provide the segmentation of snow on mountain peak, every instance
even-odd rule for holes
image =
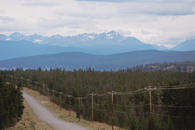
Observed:
[[[111,31],[107,33],[106,34],[107,39],[121,38],[122,37],[119,33],[114,31]]]
[[[26,37],[24,35],[18,32],[15,32],[13,33],[8,37],[12,40],[22,40]]]
[[[41,44],[43,40],[38,39],[34,39],[33,43],[34,42],[40,44]]]

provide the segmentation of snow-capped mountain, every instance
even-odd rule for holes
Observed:
[[[43,44],[47,44],[65,46],[70,45],[76,43],[79,47],[80,45],[80,43],[89,44],[87,45],[106,44],[123,44],[123,42],[130,44],[140,43],[144,44],[146,43],[143,43],[137,39],[133,37],[128,37],[126,38],[122,36],[117,32],[113,31],[109,32],[107,32],[98,34],[92,33],[87,33],[81,34],[74,36],[68,36],[54,35],[49,37],[36,34],[30,35],[24,35],[18,32],[15,32],[8,36],[4,35],[0,36],[1,39],[0,40],[5,40],[5,38],[2,39],[1,37],[6,37],[10,39],[8,40],[14,41],[18,41],[23,40],[33,42],[42,41]],[[129,43],[127,42],[129,39]]]
[[[46,54],[62,52],[76,52],[74,51],[95,54],[110,54],[127,52],[141,50],[153,50],[158,48],[159,47],[153,45],[144,43],[134,37],[124,37],[122,36],[118,33],[114,31],[110,31],[112,32],[107,32],[98,34],[92,33],[86,33],[74,36],[64,36],[58,35],[48,36],[44,36],[36,34],[30,35],[26,35],[16,32],[8,36],[4,35],[0,35],[0,60],[2,59],[13,58],[23,56],[31,56],[39,54]]]
[[[181,43],[172,49],[179,51],[188,51],[195,50],[195,39],[190,39],[192,40],[187,40]]]
[[[0,34],[0,42],[2,40],[6,40],[7,38],[7,36],[2,34]]]

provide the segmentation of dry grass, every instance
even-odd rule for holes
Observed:
[[[91,130],[111,130],[112,128],[111,126],[104,123],[94,122],[89,121],[81,119],[80,122],[76,117],[76,113],[73,111],[69,111],[61,108],[57,105],[50,101],[50,99],[46,96],[41,95],[39,92],[31,90],[32,89],[24,88],[24,91],[36,98],[40,103],[46,107],[58,117],[66,121],[78,124],[82,126],[90,129]],[[117,127],[116,128],[115,126],[115,130],[125,130]]]
[[[25,107],[23,112],[22,119],[22,120],[18,122],[15,126],[7,129],[5,130],[53,130],[50,126],[45,123],[44,123],[39,120],[38,119],[34,114],[32,110],[28,105],[24,99],[24,107]]]

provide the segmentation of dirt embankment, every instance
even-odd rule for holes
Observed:
[[[47,123],[56,130],[87,130],[87,129],[76,124],[67,122],[63,120],[62,120],[57,117],[45,107],[39,103],[36,99],[24,91],[23,94],[23,96],[26,101],[29,105],[37,117],[42,121]]]
[[[39,103],[46,107],[50,111],[55,115],[61,119],[66,121],[78,124],[82,126],[91,130],[112,130],[112,128],[111,126],[104,123],[102,123],[94,121],[92,122],[93,121],[88,121],[81,118],[80,122],[77,117],[76,119],[76,113],[73,111],[69,111],[61,108],[57,105],[50,101],[49,97],[41,95],[39,92],[26,88],[24,88],[24,91],[31,95],[32,96],[39,101]],[[117,130],[124,130],[126,129],[119,128],[115,126],[114,129]]]

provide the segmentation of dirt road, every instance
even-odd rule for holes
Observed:
[[[28,94],[29,93],[23,92],[23,96],[26,101],[29,105],[37,117],[42,121],[48,124],[56,130],[87,130],[87,129],[75,124],[63,121],[58,118],[46,108],[39,103],[36,99]]]

